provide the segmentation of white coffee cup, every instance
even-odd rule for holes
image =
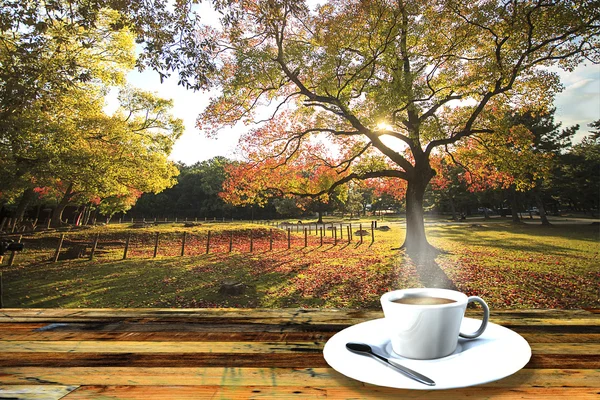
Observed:
[[[393,351],[401,356],[414,359],[432,359],[444,357],[454,352],[457,346],[459,337],[471,339],[478,337],[483,333],[487,325],[489,317],[489,309],[484,300],[476,296],[469,297],[460,292],[446,289],[428,288],[414,288],[388,292],[381,296],[381,303],[385,317],[385,323],[390,339]],[[478,302],[482,307],[484,313],[482,323],[478,330],[472,333],[461,333],[460,328],[467,305],[472,302]],[[431,298],[447,300],[442,304],[408,304],[425,302],[421,298],[429,298],[428,302],[434,302]]]

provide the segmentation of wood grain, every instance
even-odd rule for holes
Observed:
[[[515,331],[528,340],[532,349],[532,358],[525,368],[502,380],[474,387],[445,391],[408,391],[373,386],[350,379],[329,368],[322,356],[323,346],[333,334],[353,324],[382,317],[381,311],[287,309],[1,309],[0,314],[0,398],[37,399],[95,399],[102,398],[141,399],[266,398],[270,399],[301,398],[370,399],[404,398],[455,399],[600,398],[600,313],[596,310],[501,310],[492,313],[492,321]],[[466,315],[477,318],[478,312],[469,310]]]

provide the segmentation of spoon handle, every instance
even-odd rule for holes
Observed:
[[[394,368],[402,373],[406,376],[419,382],[431,386],[435,386],[435,382],[429,378],[413,370],[406,367],[391,359],[386,358],[372,351],[368,354],[370,354]]]

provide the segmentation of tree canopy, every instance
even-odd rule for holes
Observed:
[[[44,2],[5,2],[1,2],[0,39],[0,175],[2,203],[21,198],[20,214],[34,191],[47,198],[54,197],[60,202],[53,216],[55,225],[60,223],[62,211],[68,203],[84,204],[92,202],[109,214],[129,208],[143,191],[156,192],[173,185],[177,170],[167,158],[175,141],[183,131],[182,121],[171,116],[172,102],[136,89],[122,89],[119,98],[120,107],[114,115],[107,115],[104,109],[106,94],[111,86],[123,86],[125,74],[135,65],[134,39],[140,35],[140,28],[132,28],[134,14],[123,14],[127,2],[79,2],[60,1]],[[159,7],[152,12],[161,13]]]

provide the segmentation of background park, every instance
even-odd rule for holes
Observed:
[[[379,295],[391,289],[420,286],[449,287],[485,298],[492,308],[598,308],[600,304],[600,120],[598,96],[581,97],[581,105],[597,110],[585,123],[563,126],[554,101],[564,87],[559,72],[587,64],[598,83],[598,9],[589,2],[398,2],[257,2],[214,1],[224,19],[217,25],[191,2],[181,1],[173,9],[160,2],[63,1],[32,4],[2,2],[0,53],[0,240],[24,243],[23,251],[7,251],[0,269],[2,307],[325,307],[378,308]],[[188,128],[175,113],[173,100],[127,84],[127,77],[136,67],[151,71],[166,82],[172,79],[206,105],[193,110],[197,136],[239,138],[235,155],[212,157],[193,163],[173,162],[172,151]]]

